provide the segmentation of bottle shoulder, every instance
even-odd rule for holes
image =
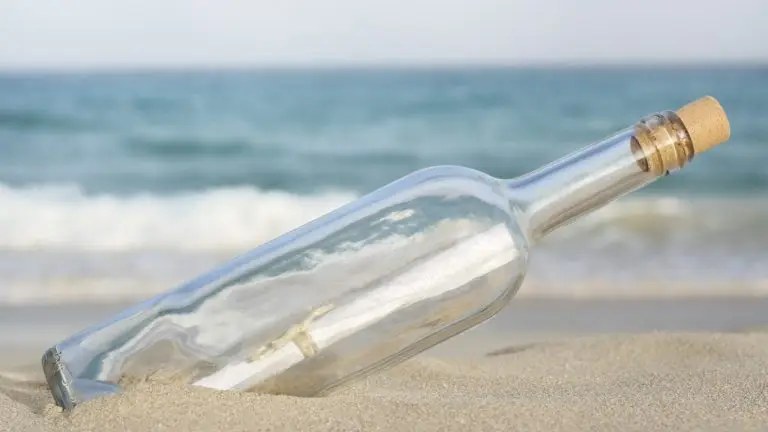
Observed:
[[[497,222],[503,221],[514,235],[522,246],[527,249],[528,240],[526,234],[526,201],[524,195],[516,195],[516,190],[509,187],[509,181],[497,178],[478,170],[462,166],[446,165],[438,165],[425,168],[415,172],[403,179],[412,185],[414,193],[430,195],[434,198],[446,199],[455,201],[466,213],[493,219]]]

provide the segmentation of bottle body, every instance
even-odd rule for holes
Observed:
[[[501,309],[520,287],[527,266],[528,246],[517,222],[520,209],[510,201],[503,182],[473,169],[445,166],[420,170],[272,241],[188,283],[138,305],[106,323],[87,330],[53,347],[45,356],[46,375],[60,377],[50,380],[58,403],[68,407],[101,394],[118,391],[121,383],[149,377],[176,379],[196,385],[219,389],[253,390],[304,396],[321,395],[349,380],[410,357],[485,320]]]

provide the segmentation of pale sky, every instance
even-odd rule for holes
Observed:
[[[514,64],[542,62],[741,61],[768,62],[768,0],[314,0],[1,0],[0,5],[0,68],[51,68],[229,66],[260,65],[402,63],[412,64],[489,62]]]

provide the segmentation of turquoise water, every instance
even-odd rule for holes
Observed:
[[[618,291],[639,295],[668,294],[662,282],[673,279],[680,294],[768,290],[762,283],[768,273],[768,68],[707,68],[505,69],[258,71],[0,75],[0,273],[6,283],[0,290],[0,300],[18,302],[139,298],[164,289],[413,170],[436,164],[463,164],[506,179],[523,174],[633,123],[642,115],[679,106],[708,93],[717,97],[730,115],[732,142],[700,157],[683,170],[557,233],[535,252],[529,282],[521,293],[588,296]]]

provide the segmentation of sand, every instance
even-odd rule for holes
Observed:
[[[0,383],[0,431],[113,431],[184,430],[393,431],[408,430],[431,431],[573,431],[596,430],[638,431],[661,430],[709,430],[713,431],[768,430],[768,331],[759,330],[729,333],[653,333],[586,336],[504,348],[472,358],[419,357],[325,397],[303,398],[212,390],[157,382],[140,384],[119,395],[93,400],[65,416],[52,402],[41,384],[23,381],[30,376],[5,374]]]

